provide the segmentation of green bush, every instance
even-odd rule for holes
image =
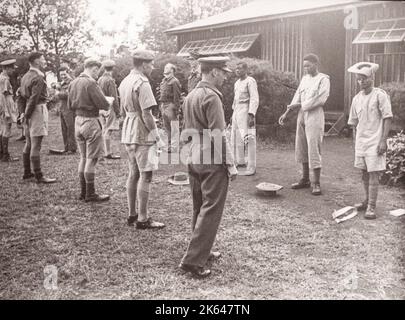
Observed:
[[[382,180],[389,185],[401,185],[405,186],[405,133],[402,131],[388,141],[389,147],[387,153],[387,165],[388,169],[384,175]]]
[[[405,127],[405,83],[395,82],[385,83],[379,87],[386,91],[390,95],[392,107],[393,117],[394,115],[393,121],[394,127],[404,131]]]

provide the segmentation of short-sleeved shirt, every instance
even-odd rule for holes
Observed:
[[[119,105],[117,87],[114,78],[109,74],[105,73],[98,79],[98,83],[103,92],[105,96],[113,97],[114,99],[112,106],[112,108],[116,115],[119,115],[120,112]]]
[[[357,157],[372,156],[378,155],[378,145],[383,134],[383,120],[389,118],[393,118],[391,105],[389,97],[384,90],[374,87],[370,94],[365,94],[363,90],[354,97],[352,102],[348,124],[351,125],[356,126],[356,143],[355,152]]]
[[[128,76],[121,82],[119,89],[121,108],[125,111],[126,115],[123,126],[122,133],[122,138],[121,142],[125,144],[130,144],[151,145],[157,142],[155,138],[151,137],[150,132],[147,128],[142,117],[142,111],[157,105],[157,103],[153,94],[149,81],[146,76],[133,69]]]
[[[16,122],[16,120],[18,113],[15,102],[14,103],[13,96],[13,90],[8,75],[2,73],[1,75],[0,73],[0,117],[11,118],[12,122]]]

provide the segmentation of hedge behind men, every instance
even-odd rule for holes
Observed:
[[[355,155],[355,167],[362,170],[362,178],[366,197],[363,203],[354,205],[360,211],[365,211],[365,219],[373,219],[377,218],[375,212],[378,194],[379,178],[380,173],[386,170],[386,162],[387,140],[393,115],[390,100],[388,94],[383,90],[379,88],[374,88],[374,76],[379,67],[378,64],[367,62],[360,62],[349,68],[348,71],[355,74],[361,90],[353,99],[352,102],[348,124],[356,128]]]
[[[29,179],[35,176],[36,182],[47,184],[56,182],[56,179],[47,178],[43,176],[41,169],[40,158],[40,153],[43,137],[48,135],[48,110],[46,104],[48,98],[46,81],[43,71],[46,65],[46,61],[44,55],[40,52],[34,52],[29,55],[28,60],[30,65],[30,69],[23,77],[21,81],[20,93],[21,93],[20,99],[21,107],[24,113],[21,116],[25,122],[26,143],[23,152],[24,175],[22,179]],[[33,168],[34,173],[31,172],[31,163]]]
[[[197,277],[205,278],[212,272],[205,266],[211,254],[211,250],[213,246],[222,215],[228,190],[229,177],[233,180],[237,173],[232,154],[225,132],[226,127],[222,101],[222,95],[218,89],[223,83],[226,78],[226,73],[232,71],[225,66],[229,58],[225,57],[206,57],[198,60],[201,64],[202,80],[197,86],[186,98],[183,106],[184,114],[184,128],[183,135],[191,134],[190,159],[188,168],[193,202],[192,235],[189,245],[180,265],[181,269]]]
[[[235,153],[235,159],[237,164],[237,168],[247,168],[247,171],[239,171],[239,175],[254,175],[256,171],[256,142],[255,117],[259,104],[259,97],[256,80],[252,77],[248,76],[248,65],[244,62],[237,63],[236,74],[239,78],[234,85],[234,99],[232,107],[233,111],[232,120],[232,131],[231,135],[232,139],[232,149]],[[246,149],[248,154],[248,163],[245,162],[245,153]]]
[[[17,108],[13,98],[13,90],[10,82],[10,78],[13,74],[15,69],[15,59],[11,59],[1,62],[0,65],[3,70],[0,76],[0,160],[3,162],[9,162],[16,161],[19,159],[10,156],[8,148],[9,140],[11,133],[11,129],[12,123],[16,123],[18,114]]]
[[[178,137],[179,137],[178,113],[179,113],[181,94],[181,85],[178,79],[174,75],[176,71],[176,67],[170,63],[164,67],[164,77],[160,85],[160,93],[161,111],[163,119],[164,126],[168,137],[168,152],[177,152],[179,145]]]
[[[57,150],[50,150],[50,153],[59,154],[75,154],[77,150],[77,144],[75,138],[75,112],[69,109],[67,105],[68,93],[68,88],[73,79],[70,76],[66,67],[61,67],[59,71],[61,79],[60,87],[56,88],[56,92],[55,97],[59,101],[60,105],[60,116],[61,128],[64,146],[64,150],[61,152]]]
[[[80,160],[78,168],[81,191],[79,199],[88,202],[97,202],[108,201],[110,197],[107,195],[99,195],[95,193],[95,169],[98,159],[103,156],[104,152],[102,134],[102,126],[99,119],[99,109],[108,110],[110,106],[99,86],[96,81],[101,64],[97,59],[88,58],[84,64],[84,71],[74,80],[71,83],[68,90],[68,108],[75,111],[76,115],[75,124],[75,135],[80,153]]]
[[[279,118],[279,123],[283,125],[285,119],[292,110],[299,109],[297,121],[296,139],[295,146],[296,161],[302,164],[303,172],[303,177],[299,182],[292,185],[292,189],[310,188],[311,184],[309,176],[309,170],[312,169],[314,174],[314,182],[312,194],[317,196],[322,194],[321,190],[320,181],[321,169],[322,165],[321,160],[321,148],[324,132],[324,127],[325,119],[323,107],[329,97],[330,87],[330,83],[329,76],[318,71],[319,63],[319,58],[314,54],[309,54],[304,57],[303,69],[305,73],[295,94],[291,103],[287,108],[287,111]]]
[[[105,70],[102,76],[98,79],[98,83],[102,90],[105,96],[115,98],[110,108],[107,116],[102,115],[101,118],[103,126],[103,135],[105,150],[105,157],[108,159],[112,159],[114,160],[122,158],[118,155],[113,155],[111,148],[112,133],[119,130],[119,124],[118,119],[120,115],[120,108],[118,98],[118,94],[117,87],[115,81],[113,77],[113,70],[116,64],[113,60],[107,60],[102,63]]]
[[[161,141],[157,131],[156,124],[152,114],[152,107],[157,105],[148,79],[153,69],[153,54],[145,50],[136,50],[133,55],[133,61],[134,67],[126,78],[121,83],[119,89],[121,100],[121,109],[125,111],[126,116],[123,124],[122,133],[122,143],[125,145],[128,156],[129,168],[129,173],[127,183],[127,195],[129,212],[129,216],[127,222],[129,226],[133,226],[136,221],[136,229],[160,229],[166,226],[164,224],[152,220],[148,215],[148,204],[153,171],[158,170],[158,163],[157,148]],[[136,205],[138,199],[139,215],[137,212]]]

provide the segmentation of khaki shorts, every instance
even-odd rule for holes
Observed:
[[[88,117],[76,116],[75,121],[75,136],[81,155],[86,157],[86,159],[95,159],[99,158],[103,156],[104,152],[102,133],[102,127],[100,122],[98,118]]]
[[[125,145],[128,156],[130,162],[136,162],[140,172],[145,172],[154,171],[158,170],[159,159],[157,151],[157,145],[149,145],[129,144]]]
[[[384,154],[385,155],[367,156],[362,157],[356,156],[355,158],[355,162],[354,166],[362,170],[366,170],[368,172],[374,172],[385,171],[386,169],[386,155]]]
[[[47,136],[48,134],[48,110],[45,104],[41,104],[36,106],[29,120],[28,121],[28,125],[27,127],[30,137]]]

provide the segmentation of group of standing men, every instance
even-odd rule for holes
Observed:
[[[160,91],[161,111],[169,137],[167,146],[160,136],[151,109],[157,105],[148,79],[153,69],[153,54],[145,50],[137,50],[133,55],[133,68],[117,89],[111,73],[115,63],[111,61],[104,62],[105,74],[97,81],[101,63],[93,58],[84,62],[84,70],[74,81],[62,73],[62,87],[57,94],[59,99],[66,101],[61,114],[66,128],[70,135],[73,129],[71,123],[74,118],[74,141],[65,138],[65,151],[74,153],[78,147],[80,154],[78,169],[80,192],[79,199],[88,202],[98,202],[110,200],[108,195],[98,195],[95,191],[95,170],[98,160],[107,152],[107,157],[114,159],[109,148],[110,131],[117,129],[117,118],[122,112],[126,117],[123,121],[121,143],[125,145],[128,156],[129,172],[126,185],[129,216],[126,223],[139,229],[160,229],[166,227],[163,223],[155,221],[148,215],[148,203],[153,173],[159,167],[159,149],[166,147],[168,152],[174,152],[180,145],[174,138],[180,105],[180,84],[174,76],[177,67],[171,64],[166,65]],[[182,130],[193,132],[189,139],[188,170],[193,201],[192,234],[188,247],[179,267],[197,277],[207,277],[212,272],[205,267],[208,260],[218,258],[220,253],[211,251],[213,246],[224,208],[229,181],[235,179],[237,175],[253,175],[256,171],[256,152],[255,117],[259,104],[259,98],[256,81],[247,74],[247,65],[242,62],[237,65],[236,73],[239,79],[235,84],[232,123],[232,139],[228,140],[222,100],[221,87],[231,70],[227,67],[228,57],[197,57],[199,67],[194,69],[189,78],[189,90],[182,107],[184,121]],[[348,70],[355,73],[362,91],[353,99],[349,123],[357,128],[355,166],[363,170],[363,178],[366,194],[366,200],[357,208],[366,211],[366,218],[373,219],[378,189],[378,172],[385,170],[385,158],[386,144],[392,112],[387,94],[380,89],[373,88],[373,76],[379,66],[369,63],[359,63]],[[328,76],[318,71],[319,59],[315,54],[309,54],[304,59],[304,76],[291,103],[278,121],[282,126],[291,110],[298,109],[296,140],[296,158],[303,168],[303,178],[292,186],[293,190],[310,187],[309,169],[313,169],[314,179],[312,194],[320,196],[321,146],[324,128],[324,116],[323,107],[329,95],[330,81]],[[35,177],[38,183],[53,183],[57,179],[45,178],[42,172],[39,157],[42,139],[48,132],[47,90],[43,70],[45,63],[44,55],[36,52],[29,55],[30,69],[22,79],[18,103],[26,128],[27,139],[23,154],[24,179]],[[9,158],[7,143],[10,113],[10,106],[5,101],[10,98],[10,91],[6,80],[10,62],[3,62],[4,71],[0,77],[1,98],[2,154]],[[208,149],[212,162],[201,161]],[[103,124],[100,116],[100,110],[106,119]],[[220,143],[212,148],[214,140]]]

